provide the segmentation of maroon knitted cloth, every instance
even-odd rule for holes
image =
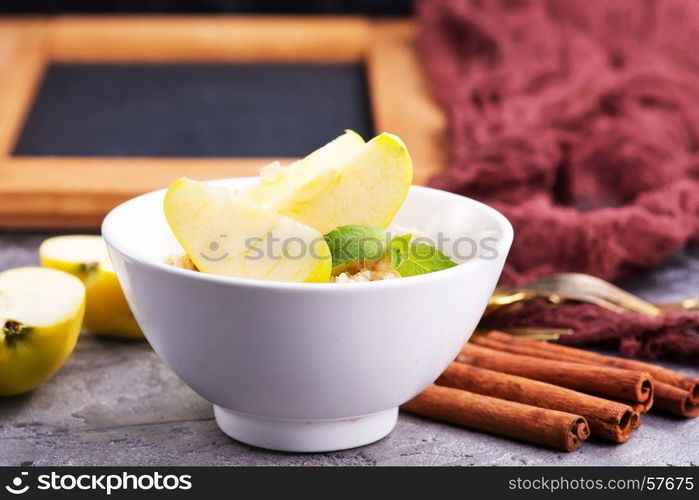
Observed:
[[[660,317],[655,318],[633,313],[616,313],[592,304],[580,303],[566,303],[559,305],[551,305],[544,299],[535,299],[514,304],[485,317],[482,321],[481,326],[494,329],[512,327],[544,327],[574,329],[575,335],[561,337],[561,343],[577,346],[591,344],[618,349],[625,356],[651,359],[670,358],[699,363],[699,314],[687,312],[669,312]]]
[[[503,284],[521,284],[546,274],[568,271],[584,272],[612,280],[637,269],[652,267],[673,251],[699,238],[699,0],[427,0],[419,5],[424,60],[437,97],[449,114],[453,146],[452,167],[432,180],[433,186],[475,197],[500,209],[514,225],[516,237],[502,280]]]

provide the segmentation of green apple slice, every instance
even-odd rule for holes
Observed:
[[[262,174],[261,182],[248,190],[245,195],[249,200],[297,220],[324,233],[345,225],[359,225],[385,227],[389,225],[405,199],[412,181],[412,163],[406,147],[399,137],[385,132],[365,144],[355,143],[353,147],[337,147],[337,141],[346,141],[347,133],[304,159],[286,168],[268,167]]]
[[[257,204],[272,204],[276,201],[283,198],[300,187],[305,185],[328,171],[364,146],[366,142],[356,133],[348,129],[345,133],[302,159],[293,163],[287,167],[281,167],[278,161],[261,168],[260,173],[260,182],[244,194],[249,200]]]
[[[57,372],[74,349],[81,327],[85,306],[85,289],[81,281],[75,277],[58,270],[35,267],[13,269],[0,273],[0,396],[19,394],[34,389]]]
[[[144,339],[143,334],[128,305],[111,262],[106,246],[101,236],[93,235],[66,235],[46,239],[39,248],[39,255],[42,266],[60,270],[72,274],[82,280],[86,288],[86,310],[84,324],[87,330],[96,335],[118,338],[135,339]]]
[[[255,204],[224,187],[199,182],[186,178],[181,178],[170,186],[165,196],[164,205],[165,216],[175,236],[199,271],[228,276],[275,281],[306,282],[327,282],[330,276],[331,258],[328,246],[320,232],[297,221]]]

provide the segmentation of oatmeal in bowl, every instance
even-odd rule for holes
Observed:
[[[390,261],[386,259],[380,259],[382,260],[354,262],[345,270],[337,274],[332,276],[330,281],[333,283],[343,283],[358,282],[377,281],[400,278],[400,274],[392,267]]]

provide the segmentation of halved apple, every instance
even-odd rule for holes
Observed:
[[[261,174],[261,182],[245,192],[245,198],[297,220],[324,233],[344,225],[361,225],[387,227],[404,201],[412,181],[412,163],[406,147],[399,137],[385,132],[363,145],[353,132],[349,132],[305,158],[285,168],[267,167]]]
[[[67,272],[79,278],[85,284],[87,295],[84,325],[88,331],[96,335],[118,338],[143,339],[143,334],[131,312],[115,273],[105,243],[99,235],[67,235],[46,239],[40,247],[39,253],[42,266],[56,269]]]
[[[236,277],[276,281],[307,282],[327,282],[330,276],[331,258],[328,246],[320,232],[297,221],[255,204],[224,187],[199,182],[186,178],[181,178],[170,186],[165,196],[164,207],[166,218],[174,234],[198,270],[203,272]]]
[[[85,288],[79,279],[58,270],[35,267],[13,269],[0,273],[0,396],[16,395],[32,390],[56,373],[74,349],[81,327],[85,306]]]

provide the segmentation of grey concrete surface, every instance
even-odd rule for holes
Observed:
[[[110,341],[83,335],[70,359],[55,377],[30,394],[0,400],[0,465],[311,465],[603,465],[699,465],[699,419],[687,421],[654,414],[644,417],[644,424],[627,444],[615,446],[590,439],[574,453],[559,452],[401,414],[397,427],[391,435],[375,444],[347,451],[317,454],[274,453],[237,443],[219,431],[213,419],[211,406],[187,387],[163,365],[147,344]],[[652,300],[661,301],[699,295],[699,252],[692,250],[673,255],[660,268],[625,281],[623,286]],[[37,263],[36,248],[46,235],[0,235],[0,270]],[[699,376],[699,367],[666,364],[682,371]]]

